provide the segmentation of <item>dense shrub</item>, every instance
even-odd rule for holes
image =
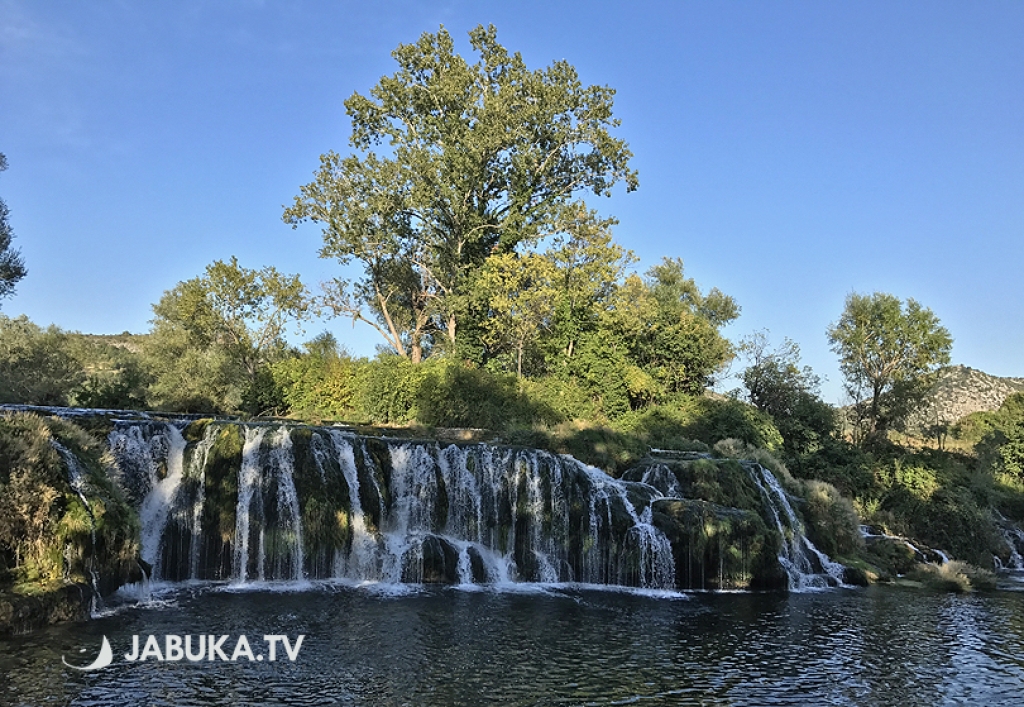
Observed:
[[[417,365],[405,358],[395,355],[383,355],[360,366],[356,373],[354,402],[357,414],[369,422],[380,424],[403,424],[413,421],[416,416],[416,403],[420,385],[424,379],[440,362],[430,360]]]
[[[13,319],[0,315],[0,402],[40,405],[67,405],[75,389],[84,382],[86,375],[81,362],[71,353],[67,334],[53,326],[43,330],[23,316]]]
[[[801,509],[804,516],[807,534],[819,549],[833,557],[850,557],[860,552],[865,545],[860,530],[860,518],[851,500],[841,495],[837,488],[823,481],[810,480],[800,482],[800,495],[805,501]]]
[[[271,364],[270,369],[275,383],[281,391],[284,403],[290,415],[319,422],[325,419],[347,419],[355,416],[356,375],[362,363],[350,357],[346,351],[338,346],[336,339],[327,332],[305,344],[306,351],[302,353],[297,352]]]
[[[510,426],[558,422],[561,415],[543,401],[533,399],[519,387],[517,377],[506,374],[497,374],[481,369],[446,362],[430,368],[420,381],[415,396],[416,421],[434,427],[471,427],[499,430]]]
[[[107,590],[113,589],[134,570],[138,549],[138,520],[118,488],[113,485],[105,473],[98,442],[73,424],[56,419],[29,414],[0,414],[0,573],[6,573],[8,581],[46,583],[64,580],[87,581],[89,568],[96,569]],[[87,507],[69,483],[66,463],[53,445],[58,442],[72,452],[82,466],[83,477],[80,490],[89,503]],[[94,526],[96,537],[95,547],[91,539]]]

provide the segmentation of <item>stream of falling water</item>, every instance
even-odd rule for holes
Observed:
[[[208,423],[203,438],[189,447],[173,424],[160,428],[147,423],[163,435],[163,447],[133,431],[121,430],[121,455],[144,456],[162,448],[162,460],[130,461],[124,466],[146,478],[141,506],[144,557],[157,568],[167,562],[188,564],[171,574],[194,579],[228,579],[237,584],[274,580],[342,579],[354,582],[444,582],[462,584],[523,582],[609,584],[668,590],[677,586],[672,543],[654,522],[654,500],[682,497],[681,485],[667,466],[654,464],[643,472],[641,481],[621,481],[575,459],[530,449],[366,438],[335,428],[307,428],[301,453],[314,462],[300,488],[293,438],[297,426],[229,423]],[[751,463],[744,467],[764,498],[766,518],[784,538],[778,557],[794,590],[841,585],[843,568],[811,544],[779,481],[765,468]],[[239,434],[240,454],[231,462],[218,455],[219,475],[226,463],[236,465],[237,495],[219,498],[234,504],[233,533],[218,532],[216,511],[210,505],[208,467],[219,433]],[[327,495],[335,493],[344,479],[343,506],[315,516],[319,524],[309,540],[303,526],[306,508],[322,508]],[[178,533],[179,554],[166,556],[166,533]],[[324,523],[339,522],[342,534],[324,532]],[[323,538],[345,538],[339,545],[325,545]],[[165,463],[166,473],[158,479],[158,462]],[[713,571],[722,573],[720,557]]]

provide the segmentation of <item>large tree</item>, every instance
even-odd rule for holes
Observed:
[[[19,251],[12,248],[13,230],[8,221],[9,210],[4,200],[0,197],[0,300],[13,294],[15,284],[24,277],[27,272]],[[0,152],[0,172],[5,171],[8,165],[4,154]]]
[[[703,294],[694,280],[685,276],[682,260],[665,258],[661,263],[650,268],[643,279],[635,275],[629,276],[618,290],[604,318],[603,326],[625,344],[631,361],[650,376],[665,394],[681,393],[699,395],[713,382],[714,377],[734,355],[730,342],[721,335],[720,328],[739,317],[740,308],[734,299],[715,288]]]
[[[818,451],[835,430],[836,417],[834,408],[819,398],[820,378],[807,366],[800,366],[800,347],[788,338],[776,348],[771,348],[767,332],[760,331],[741,340],[739,350],[749,364],[741,376],[749,401],[762,412],[771,416],[783,438],[783,447],[790,460],[799,462],[801,455]]]
[[[874,436],[901,425],[926,388],[926,376],[940,366],[949,363],[952,337],[933,312],[913,299],[904,302],[890,294],[877,292],[870,295],[852,294],[848,297],[841,318],[826,331],[832,350],[840,356],[840,367],[845,379],[845,389],[855,402],[853,409],[868,436]]]
[[[283,216],[293,226],[306,219],[323,224],[322,257],[362,266],[362,276],[354,282],[337,279],[327,287],[326,303],[336,312],[372,324],[398,353],[418,362],[432,343],[454,347],[461,315],[467,310],[468,283],[490,255],[511,253],[518,243],[558,233],[577,210],[567,210],[584,191],[606,196],[620,179],[630,191],[637,186],[637,174],[627,166],[631,155],[625,143],[610,134],[619,122],[612,117],[613,89],[582,84],[573,66],[560,60],[541,70],[528,70],[520,54],[511,54],[497,41],[495,28],[479,26],[468,34],[478,60],[472,64],[455,52],[452,39],[444,27],[392,52],[399,70],[381,79],[366,96],[355,93],[345,103],[352,124],[351,145],[357,153],[343,157],[332,151],[322,156],[320,168]]]
[[[152,391],[155,401],[162,406],[200,411],[245,408],[254,413],[260,412],[260,386],[271,379],[268,365],[285,350],[284,333],[289,325],[306,317],[309,305],[308,294],[297,275],[285,275],[270,267],[254,270],[241,267],[233,256],[228,263],[216,261],[207,267],[204,275],[182,282],[166,293],[154,307],[153,329],[145,344],[147,356],[157,375]]]

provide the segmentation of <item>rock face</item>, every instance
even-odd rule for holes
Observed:
[[[763,589],[786,588],[792,590],[839,585],[843,580],[843,568],[818,550],[805,535],[803,525],[788,496],[772,473],[755,462],[726,459],[711,459],[708,455],[665,453],[647,459],[625,473],[622,478],[652,485],[666,498],[653,502],[654,522],[669,538],[675,552],[677,586],[693,589]]]
[[[87,584],[72,584],[62,586],[52,590],[29,596],[0,591],[0,636],[24,633],[55,623],[70,621],[81,621],[89,618],[93,597],[93,589]]]
[[[731,589],[786,589],[789,579],[777,559],[782,540],[778,533],[769,529],[757,512],[721,506],[701,500],[659,499],[653,503],[653,523],[665,533],[673,547],[676,571],[676,584],[679,588],[716,590]]]
[[[960,365],[947,367],[939,371],[937,380],[928,393],[921,408],[913,414],[909,421],[911,428],[920,432],[935,424],[951,424],[974,412],[997,410],[1008,397],[1016,392],[1024,391],[1024,378],[993,376],[978,370]]]
[[[160,580],[223,580],[237,583],[323,579],[427,583],[581,582],[661,589],[799,588],[837,584],[843,570],[818,551],[804,535],[802,522],[777,478],[758,464],[685,453],[656,452],[618,480],[569,456],[515,447],[363,436],[342,428],[220,420],[112,419],[109,425],[110,479],[140,516],[140,566]]]

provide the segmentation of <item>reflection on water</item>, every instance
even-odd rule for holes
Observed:
[[[0,704],[109,705],[533,705],[696,704],[713,705],[817,704],[854,705],[1019,704],[1024,691],[1024,593],[1008,592],[960,597],[884,588],[791,595],[725,594],[650,596],[567,587],[534,587],[521,591],[430,589],[389,595],[385,588],[322,586],[301,592],[229,591],[214,587],[179,588],[151,608],[133,608],[85,624],[57,627],[0,643]],[[245,635],[261,643],[263,634],[306,635],[297,662],[127,663],[122,658],[133,635],[216,634]],[[61,656],[84,663],[92,659],[105,634],[115,646],[115,664],[94,673],[78,673],[61,664]]]

